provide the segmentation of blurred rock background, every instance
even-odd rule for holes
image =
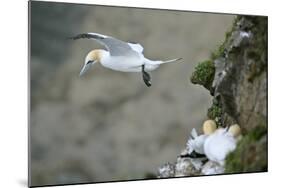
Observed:
[[[179,153],[185,144],[185,140],[187,135],[193,127],[200,129],[202,122],[206,116],[206,109],[211,105],[211,96],[202,88],[191,84],[188,80],[197,62],[209,57],[210,51],[223,41],[225,32],[231,27],[234,16],[218,14],[112,7],[40,2],[31,2],[31,54],[30,63],[31,85],[30,144],[31,156],[31,185],[38,185],[110,181],[147,178],[152,176],[161,164],[174,159],[175,153]],[[91,49],[103,47],[91,40],[70,41],[65,38],[84,32],[95,32],[113,36],[122,40],[140,42],[144,47],[145,56],[152,59],[167,59],[181,57],[185,59],[183,63],[165,65],[152,73],[152,88],[147,88],[142,80],[141,74],[116,72],[104,68],[97,64],[83,77],[79,78],[79,73],[84,61],[85,56]]]

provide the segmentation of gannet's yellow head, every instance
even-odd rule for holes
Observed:
[[[217,128],[217,126],[214,120],[206,120],[203,125],[203,132],[205,135],[209,135],[213,133],[214,133]]]
[[[233,136],[237,138],[238,137],[241,135],[241,129],[239,125],[237,124],[233,124],[235,125],[231,125],[229,128],[228,132]]]
[[[92,65],[96,63],[96,62],[100,62],[101,60],[102,55],[103,51],[99,49],[95,50],[93,50],[88,53],[85,59],[85,61],[82,69],[80,73],[80,76],[82,76],[91,66]]]

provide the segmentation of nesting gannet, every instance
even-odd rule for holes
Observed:
[[[207,137],[213,133],[216,129],[217,128],[216,123],[212,120],[206,120],[203,124],[203,132],[204,134],[198,136],[197,131],[193,128],[191,132],[191,137],[187,142],[188,154],[190,154],[194,151],[199,154],[205,155],[204,148],[204,143]]]
[[[224,161],[227,155],[231,152],[235,150],[237,141],[240,135],[241,135],[241,131],[240,126],[236,124],[231,126],[229,128],[222,128],[218,129],[205,140],[204,145],[204,150],[205,154],[209,160],[219,163],[220,165],[224,165]]]
[[[96,33],[82,33],[70,38],[74,40],[84,38],[89,39],[93,39],[105,47],[108,50],[97,49],[90,51],[87,55],[85,59],[84,65],[80,73],[82,75],[94,64],[98,62],[102,64],[105,67],[113,70],[125,72],[142,72],[142,76],[145,83],[148,87],[151,86],[151,78],[147,71],[152,71],[158,68],[162,64],[166,63],[175,62],[182,59],[182,58],[173,59],[165,61],[156,61],[150,60],[144,57],[143,52],[143,48],[140,44],[136,43],[125,42],[112,37]]]

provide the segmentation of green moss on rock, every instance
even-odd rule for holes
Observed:
[[[237,145],[237,146],[236,150],[229,154],[226,159],[225,170],[226,173],[233,173],[252,172],[267,171],[267,130],[266,126],[258,126],[241,139]]]
[[[195,71],[193,72],[191,77],[190,79],[193,84],[198,84],[203,86],[207,89],[210,90],[214,77],[215,71],[215,67],[212,61],[208,60],[207,60],[200,63],[195,67]]]
[[[208,110],[207,117],[208,115],[208,118],[215,120],[218,124],[218,119],[220,119],[222,115],[222,109],[219,105],[213,104]]]

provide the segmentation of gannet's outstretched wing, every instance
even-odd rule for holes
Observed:
[[[144,48],[143,47],[142,45],[138,43],[132,42],[129,41],[128,44],[131,48],[139,53],[143,53]]]
[[[76,40],[76,39],[80,39],[84,38],[89,39],[93,39],[97,41],[99,43],[106,47],[106,48],[109,52],[111,56],[138,56],[138,52],[133,49],[132,46],[125,42],[115,38],[108,36],[96,33],[82,33],[70,38]]]

